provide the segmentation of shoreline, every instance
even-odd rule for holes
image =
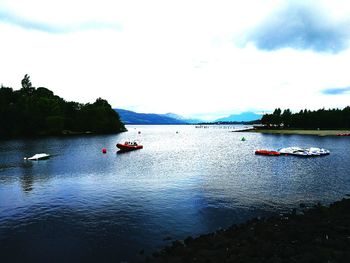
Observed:
[[[250,130],[246,130],[244,131],[251,132],[267,134],[289,135],[305,135],[324,136],[336,136],[339,134],[343,134],[350,133],[350,130],[315,130],[295,129],[258,129],[254,128]],[[344,136],[339,136],[342,137]]]
[[[278,215],[267,218],[254,218],[242,224],[234,225],[224,230],[219,230],[214,233],[202,235],[196,238],[189,237],[182,241],[174,241],[171,246],[167,246],[160,251],[153,253],[152,257],[146,257],[143,262],[159,263],[164,262],[350,262],[350,199],[344,197],[341,201],[337,201],[328,206],[316,205],[312,208],[305,208],[305,204],[300,204],[301,210],[294,209],[291,213]]]

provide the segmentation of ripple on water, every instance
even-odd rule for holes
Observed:
[[[338,199],[350,192],[350,165],[348,151],[350,140],[309,136],[276,136],[248,133],[232,133],[225,129],[196,129],[192,126],[129,126],[129,132],[116,135],[2,141],[0,145],[0,244],[6,244],[6,250],[0,248],[3,255],[9,255],[19,249],[30,259],[45,259],[44,251],[55,256],[62,261],[93,261],[104,255],[114,261],[129,260],[142,249],[147,253],[166,244],[163,238],[182,239],[190,235],[194,236],[236,223],[258,215],[263,215],[298,207],[300,203],[310,204],[318,202],[327,203]],[[288,156],[274,158],[254,155],[254,149],[276,149],[290,146],[316,146],[329,149],[331,154],[323,158],[300,158]],[[142,150],[117,155],[116,143],[127,139],[139,139],[144,146]],[[45,152],[55,155],[45,162],[24,162],[22,158],[40,152]],[[107,154],[100,153],[102,148],[107,148]],[[243,135],[247,141],[240,141]]]

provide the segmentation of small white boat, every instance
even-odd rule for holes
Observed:
[[[314,155],[320,156],[325,155],[329,155],[330,153],[330,151],[322,148],[312,147],[307,149],[309,153],[313,154]]]
[[[301,148],[299,147],[286,147],[288,148],[283,148],[278,151],[282,154],[292,154],[300,152],[301,152],[305,151]]]
[[[28,160],[44,160],[50,158],[50,155],[45,153],[39,153],[41,154],[36,154],[31,157],[25,158],[23,159]]]
[[[284,155],[307,156],[305,157],[317,156],[321,156],[330,154],[330,151],[322,148],[312,147],[308,148],[294,147],[286,147],[288,148],[283,148],[279,150],[280,153]]]

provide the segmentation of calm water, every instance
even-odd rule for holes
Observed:
[[[250,133],[233,133],[226,129],[197,129],[193,126],[128,126],[129,131],[118,135],[59,138],[31,139],[0,141],[0,262],[32,261],[39,262],[84,262],[88,261],[117,262],[135,259],[141,250],[148,254],[172,241],[163,239],[183,239],[190,235],[195,236],[237,223],[252,217],[288,210],[301,204],[329,203],[342,198],[350,192],[350,157],[348,153],[350,146],[350,138],[332,137],[266,135]],[[254,155],[254,150],[260,148],[276,149],[288,146],[314,146],[329,149],[332,154],[324,157],[306,158],[288,156],[268,157]],[[126,139],[139,139],[145,147],[141,150],[117,155],[115,144]],[[51,159],[38,162],[26,162],[22,158],[41,152],[46,152],[54,155]],[[103,147],[107,148],[107,154],[100,153]],[[241,141],[243,135],[247,140]]]

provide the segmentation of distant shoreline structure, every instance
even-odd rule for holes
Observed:
[[[252,121],[233,121],[215,122],[202,122],[195,124],[198,125],[252,125],[254,126],[259,125],[261,124],[261,120],[254,120]]]
[[[268,129],[261,127],[254,127],[251,129],[246,131],[265,134],[287,135],[306,135],[327,136],[341,136],[341,134],[346,134],[350,133],[350,130],[335,130],[307,129]]]

